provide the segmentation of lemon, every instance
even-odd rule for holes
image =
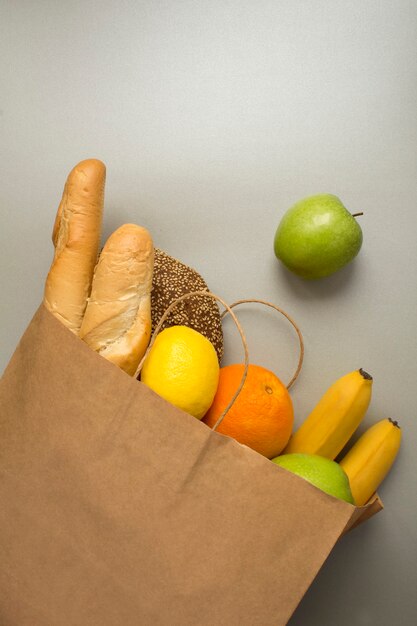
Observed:
[[[288,453],[272,459],[274,463],[300,476],[328,494],[348,502],[354,505],[354,500],[351,491],[348,477],[340,465],[336,462],[318,455],[302,453]]]
[[[199,332],[186,326],[177,325],[165,329],[158,335],[143,365],[141,376],[141,381],[162,397],[177,407],[200,419],[204,416],[212,402],[217,388],[219,375],[219,365],[216,352],[211,342]]]

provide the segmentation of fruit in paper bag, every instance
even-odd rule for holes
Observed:
[[[337,498],[344,500],[349,503],[355,504],[349,484],[349,480],[346,474],[339,464],[331,460],[317,455],[294,453],[292,454],[285,454],[272,459],[274,463],[298,475],[326,493]]]
[[[292,400],[285,386],[274,373],[258,365],[250,364],[245,382],[236,400],[216,430],[233,438],[269,458],[278,455],[286,445],[292,431],[294,417]],[[244,370],[244,364],[233,364],[221,368],[218,387],[212,404],[203,421],[209,426],[213,427],[239,387]]]
[[[401,431],[397,422],[388,418],[376,423],[365,431],[339,463],[348,476],[355,501],[358,506],[365,505],[377,489],[388,473],[399,451],[401,440]]]
[[[300,453],[315,454],[332,459],[336,457],[351,437],[364,417],[371,399],[373,381],[371,376],[362,369],[351,372],[336,380],[327,390],[313,410],[290,439],[284,453]]]
[[[186,326],[172,326],[159,333],[146,358],[141,373],[141,381],[170,403],[199,419],[203,417],[213,400],[217,388],[219,373],[219,365],[216,352],[211,342],[199,332]]]
[[[331,194],[319,194],[299,201],[285,213],[276,231],[274,242],[274,250],[277,257],[289,270],[306,279],[318,279],[332,274],[346,265],[357,255],[361,247],[363,238],[361,229],[355,218],[344,206],[339,198]]]

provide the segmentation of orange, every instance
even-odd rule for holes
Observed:
[[[280,454],[287,444],[292,432],[294,417],[292,400],[285,386],[274,373],[258,365],[250,364],[245,382],[236,400],[216,430],[233,438],[268,458],[272,458]],[[217,390],[212,405],[202,420],[212,428],[238,388],[243,374],[244,364],[233,364],[221,368]]]

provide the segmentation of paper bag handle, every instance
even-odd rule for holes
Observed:
[[[298,326],[292,318],[281,308],[271,302],[260,299],[243,299],[233,302],[221,315],[221,320],[233,308],[242,304],[251,303],[258,303],[272,308],[281,314],[291,323],[297,334],[299,342],[299,357],[296,369],[290,381],[286,386],[288,390],[295,382],[301,370],[304,357],[304,344],[301,332]]]
[[[247,342],[243,329],[240,323],[232,309],[237,306],[246,303],[259,303],[271,307],[286,317],[296,331],[298,336],[300,347],[300,353],[296,371],[287,386],[288,390],[296,380],[301,369],[304,355],[304,344],[300,329],[291,317],[283,310],[279,307],[267,301],[256,299],[248,299],[236,301],[230,305],[225,302],[221,297],[207,290],[201,290],[184,294],[173,301],[164,312],[155,328],[146,351],[137,368],[134,377],[138,378],[150,350],[162,326],[172,311],[177,305],[180,302],[191,297],[198,296],[209,297],[221,303],[225,309],[221,315],[221,320],[227,312],[230,314],[236,326],[241,338],[244,349],[244,368],[241,380],[236,390],[231,399],[211,429],[216,430],[237,398],[243,386],[247,376],[249,362],[249,358]]]

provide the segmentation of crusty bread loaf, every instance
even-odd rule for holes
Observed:
[[[209,290],[206,282],[197,271],[156,247],[154,263],[153,287],[151,296],[152,314],[152,333],[167,308],[177,298],[192,291]],[[220,363],[224,351],[222,324],[219,308],[216,301],[212,298],[201,296],[193,296],[180,302],[170,314],[161,329],[175,325],[186,325],[198,331],[211,341],[216,351]]]
[[[101,234],[106,167],[100,160],[88,159],[77,164],[69,174],[64,189],[62,199],[59,205],[53,230],[52,238],[55,248],[54,258],[46,280],[43,301],[46,307],[66,326],[75,334],[79,332],[91,287],[93,273],[97,260]]]
[[[148,345],[151,331],[151,294],[154,258],[154,249],[151,236],[145,228],[132,224],[125,224],[117,229],[108,239],[102,250],[95,270],[91,292],[79,336],[94,350],[132,376]]]

